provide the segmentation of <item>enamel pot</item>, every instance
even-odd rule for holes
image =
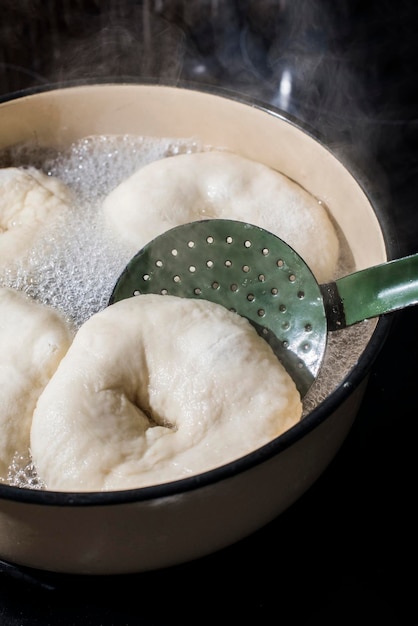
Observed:
[[[147,571],[185,562],[214,552],[245,537],[280,515],[312,485],[332,460],[350,430],[362,398],[371,366],[387,335],[390,321],[383,317],[376,322],[366,347],[354,365],[333,392],[299,423],[279,438],[241,459],[212,471],[165,485],[126,491],[103,493],[58,493],[0,485],[0,559],[13,563],[55,572],[86,574],[112,574]],[[104,83],[55,87],[40,92],[20,94],[0,104],[0,149],[27,141],[43,146],[59,147],[91,134],[133,134],[158,137],[195,138],[205,143],[226,148],[277,169],[323,200],[351,249],[356,270],[389,260],[390,254],[381,218],[363,187],[343,162],[312,133],[278,111],[222,93],[205,91],[188,86]]]

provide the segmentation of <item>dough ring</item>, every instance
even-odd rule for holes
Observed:
[[[260,226],[282,238],[302,256],[321,284],[334,279],[339,255],[339,244],[337,234],[325,208],[311,195],[301,187],[273,169],[235,154],[217,151],[210,151],[163,158],[141,168],[112,191],[105,199],[102,206],[105,222],[124,243],[131,257],[156,236],[175,226],[199,219],[217,218],[236,219]]]
[[[34,167],[24,168],[11,167],[0,169],[0,272],[11,265],[25,257],[45,227],[48,226],[66,211],[71,203],[71,195],[69,189],[59,179],[48,176]]]
[[[79,330],[72,345],[39,399],[33,418],[31,434],[32,457],[39,475],[48,489],[62,491],[92,491],[129,489],[176,480],[217,467],[248,453],[276,437],[300,420],[302,412],[301,400],[294,384],[265,340],[260,338],[248,321],[218,304],[190,299],[150,294],[123,300],[92,316]]]
[[[3,286],[0,290],[0,341],[1,351],[0,374],[0,480],[7,478],[8,469],[15,455],[28,456],[32,415],[38,398],[71,343],[73,335],[70,328],[64,320],[54,309],[38,303],[28,297],[23,293]]]

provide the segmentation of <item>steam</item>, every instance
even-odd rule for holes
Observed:
[[[352,122],[360,118],[368,120],[372,112],[367,110],[369,85],[362,83],[353,60],[356,54],[356,34],[350,31],[347,4],[314,0],[210,0],[195,2],[184,0],[108,0],[102,3],[79,0],[51,2],[47,12],[41,0],[23,0],[17,3],[12,0],[3,0],[0,30],[3,41],[8,43],[0,58],[0,69],[11,74],[19,67],[21,86],[30,86],[38,82],[58,82],[83,79],[130,77],[134,80],[147,79],[177,81],[183,80],[219,86],[279,107],[310,123],[327,136],[340,136],[353,131]],[[18,32],[27,34],[24,47]]]
[[[328,141],[336,145],[370,149],[376,127],[371,123],[374,113],[368,106],[370,85],[362,81],[355,61],[357,44],[353,33],[344,24],[349,22],[344,3],[325,3],[314,0],[262,0],[243,2],[212,0],[205,2],[188,2],[184,0],[143,0],[142,3],[109,1],[104,9],[88,16],[73,16],[65,35],[57,35],[54,44],[55,55],[51,57],[46,73],[52,82],[82,79],[121,77],[175,82],[184,80],[206,85],[215,85],[278,107],[308,123]]]
[[[364,3],[315,0],[157,0],[107,0],[101,3],[84,0],[51,0],[46,11],[44,0],[3,0],[0,33],[3,45],[0,49],[0,94],[47,83],[114,78],[176,83],[183,81],[224,88],[231,92],[283,110],[310,127],[361,177],[364,171],[384,198],[388,195],[387,174],[377,162],[376,155],[382,147],[382,131],[392,131],[397,103],[387,97],[382,102],[382,84],[379,64],[390,29],[409,32],[415,23],[393,3],[388,1]],[[412,54],[400,41],[399,51],[391,51],[391,63],[405,64],[402,55]],[[393,133],[393,151],[397,149],[398,137]]]
[[[123,11],[124,3],[112,3],[107,12],[92,16],[82,30],[81,36],[76,32],[61,42],[59,66],[52,62],[48,72],[54,82],[66,81],[75,79],[121,77],[165,79],[174,80],[180,78],[184,51],[184,32],[178,26],[167,21],[150,10],[150,1],[145,1],[141,4],[128,3]]]

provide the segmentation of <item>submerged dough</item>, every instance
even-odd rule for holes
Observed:
[[[40,477],[50,490],[87,491],[128,489],[176,480],[216,467],[248,453],[279,435],[300,420],[302,409],[300,397],[293,382],[264,340],[260,338],[247,320],[219,305],[204,301],[157,295],[143,295],[121,301],[92,316],[79,330],[72,345],[39,399],[33,418],[31,437],[32,456]]]
[[[33,167],[25,168],[11,167],[0,169],[0,271],[15,261],[21,260],[29,251],[44,228],[65,212],[71,202],[71,195],[67,187],[58,179],[47,175]]]
[[[71,343],[72,337],[69,327],[59,314],[52,309],[34,301],[21,292],[6,288],[0,288],[0,343],[1,351],[0,374],[0,479],[6,479],[8,468],[16,453],[27,457],[29,446],[31,419],[38,398]]]
[[[103,211],[105,221],[127,246],[131,256],[158,235],[175,226],[199,219],[220,218],[241,220],[262,227],[283,239],[300,254],[310,267],[319,282],[327,282],[334,278],[339,254],[338,238],[326,210],[314,197],[288,178],[266,166],[235,154],[217,151],[210,151],[169,157],[151,163],[140,169],[111,192],[104,200]]]

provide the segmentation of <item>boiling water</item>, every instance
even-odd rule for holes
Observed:
[[[157,159],[177,154],[200,151],[206,149],[199,142],[124,136],[92,136],[79,141],[65,151],[37,150],[30,146],[22,146],[0,153],[0,166],[17,166],[32,165],[61,180],[73,191],[76,200],[63,220],[48,228],[43,238],[30,252],[24,263],[13,263],[0,278],[0,286],[9,286],[23,291],[41,302],[57,308],[76,329],[93,314],[107,306],[113,287],[129,259],[128,254],[103,226],[98,209],[104,197],[123,180],[139,168]],[[308,413],[336,387],[356,363],[375,326],[375,321],[367,321],[329,335],[327,350],[321,373],[304,400],[304,416]],[[28,454],[28,458],[16,457],[11,465],[8,478],[8,484],[36,489],[42,488]],[[337,275],[342,275],[354,270],[352,256],[340,232],[341,253]]]
[[[166,139],[160,140],[127,136],[86,137],[71,147],[66,152],[36,151],[29,146],[21,146],[2,158],[4,162],[16,165],[34,164],[46,173],[63,181],[74,193],[75,201],[64,218],[53,223],[22,263],[11,264],[4,276],[0,276],[0,284],[8,285],[21,290],[40,301],[59,309],[77,328],[93,314],[107,305],[112,289],[129,258],[126,251],[111,235],[101,222],[98,209],[102,200],[113,188],[139,168],[154,160],[179,153],[196,151],[203,148],[192,141],[179,142]]]

